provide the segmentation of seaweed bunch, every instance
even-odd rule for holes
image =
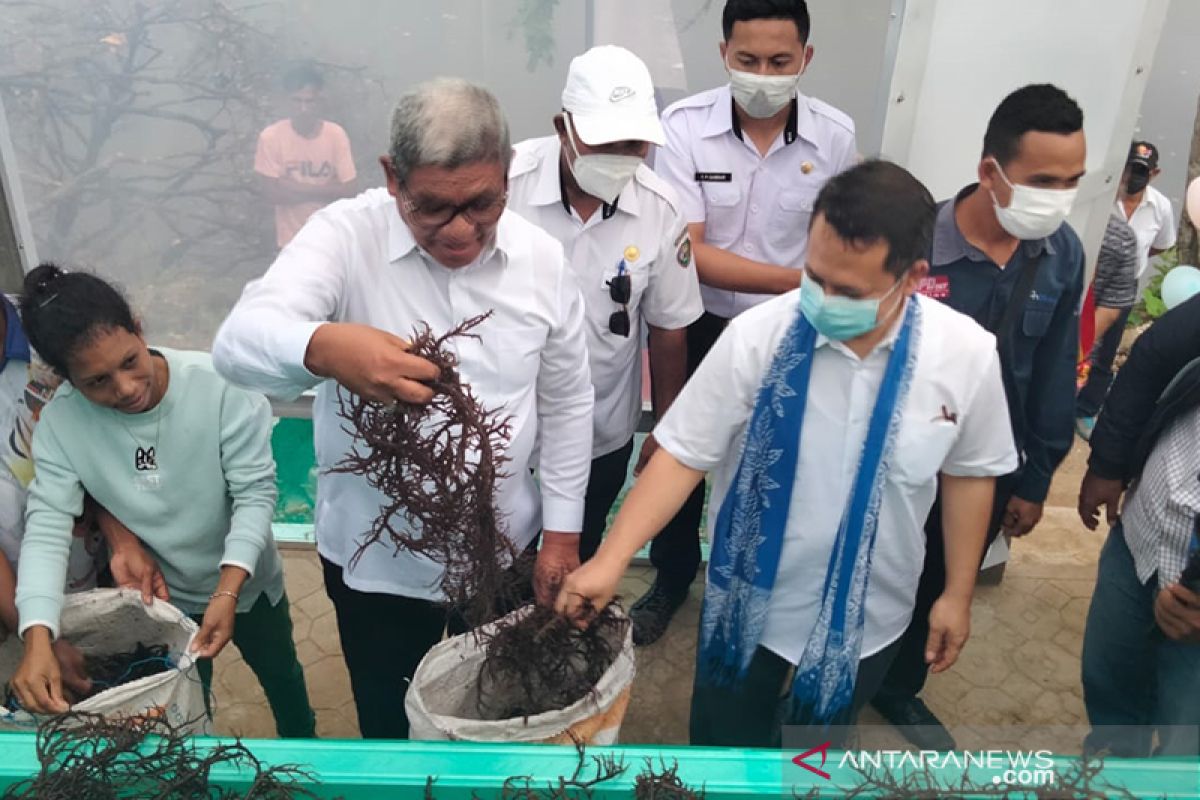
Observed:
[[[686,785],[678,776],[678,762],[668,766],[660,760],[660,766],[656,769],[651,759],[647,759],[645,769],[635,778],[634,795],[635,800],[703,800],[705,794],[702,790],[698,792]]]
[[[629,621],[615,601],[597,613],[587,604],[582,613],[592,621],[584,629],[550,609],[537,605],[526,608],[516,621],[477,632],[487,653],[480,670],[478,704],[480,719],[497,720],[530,716],[567,707],[591,693],[621,651]]]
[[[479,338],[474,331],[492,312],[468,319],[442,336],[434,336],[427,324],[416,327],[409,351],[435,364],[440,376],[429,384],[435,394],[430,404],[382,403],[340,392],[340,411],[356,444],[333,471],[359,475],[388,499],[354,556],[382,543],[428,557],[444,567],[440,585],[449,607],[464,619],[484,650],[477,701],[483,719],[510,719],[564,708],[589,694],[620,651],[628,623],[614,604],[600,612],[584,631],[546,608],[535,606],[485,632],[479,627],[523,603],[534,572],[534,559],[516,553],[496,504],[497,481],[501,478],[511,421],[497,409],[486,409],[460,376],[458,358],[446,344],[459,337]]]
[[[300,785],[312,776],[296,765],[266,766],[239,742],[197,749],[187,735],[159,715],[108,719],[98,715],[75,712],[48,718],[38,728],[36,753],[40,768],[37,775],[8,787],[0,800],[111,800],[131,798],[192,798],[208,800],[290,800],[319,796]],[[239,789],[215,786],[209,774],[217,767],[237,768]]]
[[[85,671],[93,685],[92,694],[167,671],[174,666],[166,645],[147,645],[139,641],[133,650],[128,652],[84,657]]]
[[[446,343],[460,337],[479,338],[471,331],[491,316],[490,312],[468,319],[442,336],[434,336],[427,324],[417,325],[408,351],[435,364],[440,376],[429,384],[435,395],[428,404],[379,403],[339,390],[340,415],[350,423],[346,431],[356,438],[352,451],[331,471],[359,475],[388,499],[353,557],[356,561],[366,549],[381,542],[431,559],[444,567],[440,585],[448,603],[474,627],[494,617],[498,600],[514,591],[505,567],[516,558],[516,549],[507,536],[495,503],[496,487],[507,459],[504,453],[511,422],[496,409],[486,409],[460,377],[458,358]]]
[[[512,776],[505,780],[500,793],[501,800],[568,800],[591,797],[593,788],[623,775],[627,768],[622,759],[614,755],[588,756],[584,741],[574,739],[577,758],[576,766],[571,776],[560,776],[555,780],[548,783],[544,790],[536,789],[532,776]],[[592,768],[590,778],[585,774],[590,763]]]

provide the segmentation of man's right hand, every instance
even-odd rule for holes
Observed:
[[[568,575],[563,581],[554,606],[556,611],[581,627],[587,627],[592,615],[604,609],[616,594],[618,584],[625,570],[621,564],[607,562],[598,554]]]
[[[68,712],[69,706],[63,696],[61,671],[52,645],[50,630],[43,626],[33,626],[25,632],[25,648],[22,660],[10,683],[23,709],[32,713],[51,714]]]
[[[395,335],[367,325],[347,323],[327,323],[318,327],[310,339],[305,357],[305,367],[315,375],[331,378],[355,394],[372,401],[385,402],[428,403],[434,392],[424,383],[439,378],[439,370],[432,362],[408,353],[409,343]]]
[[[1090,530],[1096,530],[1099,522],[1099,508],[1105,506],[1107,523],[1112,527],[1118,519],[1121,497],[1124,491],[1124,486],[1122,480],[1101,478],[1089,470],[1082,480],[1078,502],[1078,513],[1083,524]]]

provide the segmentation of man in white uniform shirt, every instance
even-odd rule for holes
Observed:
[[[1138,241],[1138,263],[1137,276],[1143,282],[1149,259],[1174,246],[1176,239],[1176,225],[1172,205],[1169,199],[1149,183],[1162,172],[1158,166],[1159,154],[1156,146],[1147,141],[1136,141],[1132,143],[1116,201],[1116,209],[1134,230]]]
[[[651,144],[663,143],[650,74],[640,59],[625,48],[601,45],[572,60],[562,98],[563,112],[553,118],[556,135],[517,143],[510,172],[509,207],[561,241],[583,294],[591,376],[596,394],[591,470],[586,498],[580,559],[589,559],[599,545],[610,509],[624,484],[633,450],[633,438],[642,408],[641,321],[647,322],[653,410],[658,420],[684,385],[686,374],[686,326],[701,316],[702,308],[687,228],[673,190],[643,163]],[[653,627],[658,618],[644,601],[630,609],[635,644],[659,637]],[[672,522],[695,535],[702,511],[702,497],[697,497]],[[644,440],[634,471],[638,473],[656,448],[653,436]],[[685,593],[695,571],[672,589]]]
[[[801,737],[838,745],[844,732],[823,727],[850,725],[882,678],[911,617],[923,557],[925,520],[941,481],[947,540],[947,586],[930,615],[927,657],[936,672],[952,666],[968,636],[970,602],[991,508],[995,477],[1017,466],[993,337],[971,319],[914,293],[925,274],[935,215],[933,199],[915,178],[894,164],[872,160],[831,179],[816,199],[804,280],[799,290],[768,301],[733,320],[655,431],[660,447],[629,495],[597,555],[566,579],[556,607],[564,614],[577,614],[581,597],[601,604],[610,597],[634,553],[673,513],[708,471],[714,474],[708,521],[713,540],[702,618],[690,726],[693,745],[778,747],[782,725],[812,726]]]
[[[679,194],[691,235],[705,311],[688,332],[689,374],[693,372],[729,320],[749,308],[800,285],[814,200],[825,181],[857,162],[853,120],[823,101],[797,93],[798,84],[813,58],[809,13],[805,0],[727,0],[723,11],[720,53],[731,83],[678,101],[662,114],[667,143],[656,153],[655,168]],[[659,580],[678,585],[675,574],[695,573],[690,557],[699,558],[699,546],[683,541],[696,533],[667,528],[654,545],[672,553],[680,563],[657,563]]]
[[[363,477],[327,472],[348,453],[353,441],[337,411],[340,388],[375,401],[427,402],[433,394],[422,382],[438,376],[432,364],[407,353],[405,338],[424,322],[436,336],[477,315],[492,312],[475,334],[447,342],[459,358],[461,376],[484,406],[511,416],[505,469],[495,497],[508,535],[521,550],[542,536],[533,581],[540,600],[549,601],[564,571],[576,565],[591,447],[593,395],[587,361],[582,298],[558,242],[518,215],[504,212],[511,144],[507,124],[493,95],[462,80],[440,79],[419,86],[401,98],[392,116],[390,152],[380,158],[388,185],[333,204],[314,214],[262,278],[250,284],[217,335],[212,354],[219,371],[230,380],[284,399],[318,386],[313,415],[319,476],[315,528],[327,592],[334,605],[363,737],[406,738],[409,728],[403,704],[408,680],[422,657],[441,637],[448,621],[438,584],[443,568],[426,558],[379,543],[353,558],[385,500]],[[454,614],[448,622],[452,631],[463,623]]]

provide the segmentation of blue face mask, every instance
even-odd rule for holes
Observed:
[[[898,281],[883,297],[860,299],[826,295],[816,281],[807,276],[802,281],[800,289],[800,307],[802,313],[819,334],[836,341],[846,341],[871,332],[878,324],[878,310],[881,302],[895,292],[902,282]]]

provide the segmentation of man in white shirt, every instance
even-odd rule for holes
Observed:
[[[593,394],[587,362],[582,298],[557,241],[516,214],[504,213],[511,145],[507,124],[494,97],[484,89],[454,78],[422,83],[400,99],[392,116],[390,150],[380,159],[388,185],[336,203],[314,214],[262,278],[249,284],[216,337],[213,362],[227,379],[284,399],[317,386],[313,415],[319,476],[315,527],[327,591],[334,604],[363,737],[404,739],[409,731],[403,703],[408,679],[448,623],[438,584],[443,567],[425,558],[378,543],[352,560],[385,500],[359,476],[327,472],[349,452],[353,441],[338,413],[341,388],[376,401],[427,402],[433,393],[423,382],[438,376],[432,364],[407,353],[405,338],[424,323],[437,335],[476,315],[492,314],[473,334],[446,342],[459,358],[459,373],[483,406],[509,414],[511,426],[496,503],[517,549],[529,547],[542,531],[533,584],[541,601],[550,601],[562,573],[576,564],[591,446]]]
[[[1116,210],[1127,220],[1137,236],[1138,244],[1138,262],[1137,277],[1142,280],[1151,258],[1175,245],[1176,239],[1176,224],[1170,200],[1149,183],[1162,172],[1158,166],[1159,154],[1156,146],[1146,141],[1134,141],[1131,146],[1125,169],[1123,173],[1116,203]]]
[[[798,93],[797,86],[814,55],[809,40],[811,21],[805,0],[728,0],[723,9],[720,53],[731,83],[678,101],[662,114],[667,143],[656,153],[655,168],[679,194],[691,236],[705,312],[688,330],[689,375],[693,372],[730,319],[754,305],[799,286],[814,200],[825,182],[857,161],[853,120],[822,101]],[[652,560],[659,571],[656,586],[676,586],[695,573],[700,551],[695,533],[674,527],[664,530],[651,546],[662,554]],[[660,626],[664,630],[675,605],[657,602],[667,612]],[[665,600],[681,600],[677,593],[664,593]]]
[[[815,201],[804,281],[799,289],[764,303],[733,320],[655,431],[660,447],[634,487],[597,555],[566,579],[556,607],[564,614],[577,614],[581,597],[601,604],[610,597],[634,553],[672,514],[708,471],[714,476],[708,525],[714,536],[702,617],[691,721],[691,744],[776,747],[784,724],[805,726],[818,743],[844,735],[823,725],[849,725],[879,685],[912,613],[925,544],[923,525],[941,481],[946,535],[947,588],[931,611],[927,658],[936,672],[952,666],[968,636],[970,602],[990,512],[995,476],[1011,471],[1017,463],[993,337],[968,317],[914,293],[926,273],[934,219],[934,201],[916,179],[894,164],[872,160],[831,179]]]
[[[583,293],[591,376],[596,396],[591,472],[586,497],[580,559],[589,559],[599,545],[610,509],[625,482],[642,404],[641,322],[647,322],[653,410],[659,420],[684,384],[686,373],[686,327],[703,313],[687,227],[674,191],[643,163],[651,144],[663,141],[650,74],[638,56],[618,46],[599,46],[572,60],[562,98],[563,112],[553,118],[556,135],[517,143],[510,172],[509,207],[560,240]],[[654,626],[659,617],[643,602],[631,608],[634,642],[641,645],[662,635]],[[702,510],[702,497],[697,497],[671,522],[695,537]],[[646,438],[633,471],[638,474],[655,449],[654,437]],[[694,571],[669,589],[682,596],[695,576]]]

